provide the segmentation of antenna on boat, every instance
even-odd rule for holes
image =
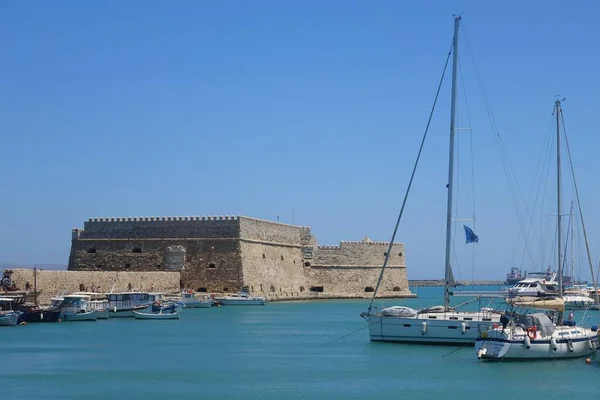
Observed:
[[[454,143],[456,127],[456,110],[457,92],[456,94],[457,80],[458,52],[458,39],[460,22],[462,18],[460,15],[454,15],[454,22],[453,56],[452,77],[451,108],[450,131],[449,162],[447,190],[447,210],[446,233],[445,264],[444,295],[444,307],[447,312],[450,305],[450,294],[449,290],[450,278],[452,274],[450,265],[451,259],[452,223],[453,178],[454,172]]]

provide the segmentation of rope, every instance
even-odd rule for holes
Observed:
[[[366,326],[361,327],[361,328],[350,333],[339,337],[329,342],[325,343],[325,345],[329,345],[335,342],[345,338],[352,335],[369,327],[370,325],[371,324],[367,324]]]
[[[373,303],[378,291],[383,278],[384,272],[387,266],[397,232],[405,207],[412,184],[420,158],[428,132],[441,89],[444,77],[446,72],[455,38],[453,38],[451,48],[447,56],[440,81],[436,93],[423,136],[420,145],[417,157],[414,164],[409,182],[396,223],[390,243],[387,252],[386,251],[384,261],[377,284],[368,308],[368,312],[371,312]]]

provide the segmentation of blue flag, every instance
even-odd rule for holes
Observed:
[[[466,240],[466,244],[471,243],[476,243],[479,241],[478,237],[470,228],[465,225],[463,225],[465,230]]]

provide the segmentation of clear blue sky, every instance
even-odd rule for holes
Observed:
[[[548,129],[555,95],[565,96],[564,110],[595,262],[600,252],[597,175],[599,169],[597,121],[600,55],[597,2],[532,1],[337,1],[177,1],[128,1],[35,3],[5,1],[0,4],[0,86],[0,180],[3,190],[0,211],[0,261],[29,265],[39,263],[67,264],[72,227],[81,227],[89,216],[244,215],[290,223],[295,209],[295,224],[310,225],[320,244],[336,244],[341,240],[389,240],[451,39],[454,13],[460,12],[502,137],[525,197],[530,196],[535,170]],[[519,230],[514,208],[466,47],[460,51],[473,137],[475,176],[475,230],[477,234],[475,278],[502,279],[512,264],[532,268],[513,259]],[[446,82],[398,239],[406,243],[409,278],[443,277],[449,86]],[[469,280],[472,271],[463,264],[456,275]],[[460,230],[456,246],[465,247]]]

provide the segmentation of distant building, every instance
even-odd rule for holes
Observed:
[[[368,238],[354,242],[343,241],[337,246],[318,246],[310,228],[244,217],[171,217],[93,218],[84,223],[84,229],[73,229],[68,271],[180,271],[182,287],[204,292],[235,292],[247,286],[252,292],[274,298],[286,298],[320,296],[348,297],[368,296],[375,288],[389,243],[372,241]],[[380,291],[383,296],[410,296],[406,272],[404,243],[394,243]]]

